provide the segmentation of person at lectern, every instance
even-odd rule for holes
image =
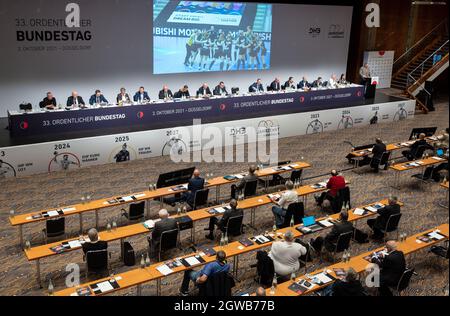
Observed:
[[[68,97],[67,103],[67,107],[76,107],[74,108],[80,107],[84,107],[85,105],[85,103],[82,97],[78,95],[78,93],[77,91],[73,91],[70,97]]]
[[[279,78],[275,78],[275,79],[271,84],[269,88],[270,88],[270,91],[275,91],[277,92],[281,90],[280,78],[279,80]]]
[[[310,88],[311,88],[311,84],[308,81],[306,77],[302,77],[302,79],[297,86],[298,89],[302,89],[306,90]]]
[[[219,85],[216,86],[213,92],[214,95],[219,96],[225,96],[229,94],[224,83],[225,82],[220,82]]]
[[[137,102],[142,104],[146,102],[150,101],[150,98],[148,94],[143,86],[141,86],[137,92],[135,94],[133,98],[134,102]]]
[[[203,85],[198,89],[197,93],[197,97],[210,97],[212,94],[210,89],[207,83],[203,83]]]
[[[264,88],[261,79],[256,79],[258,80],[249,87],[249,92],[259,93],[260,92],[264,92]]]
[[[57,104],[56,99],[53,95],[52,92],[47,92],[47,96],[39,103],[40,108],[44,108],[48,110],[53,110],[55,109]]]
[[[289,77],[289,78],[285,83],[284,88],[285,90],[292,89],[296,89],[294,81],[294,78],[293,77]]]
[[[108,102],[107,100],[101,92],[101,91],[97,89],[94,94],[90,97],[89,103],[90,105],[99,104],[107,104]]]
[[[118,94],[116,99],[118,104],[129,103],[131,103],[131,100],[129,96],[126,92],[126,90],[125,88],[121,88],[120,91],[120,93]]]
[[[190,95],[187,84],[186,86],[185,84],[183,87],[178,90],[180,91],[178,91],[174,94],[174,98],[179,99],[186,98],[190,98]]]
[[[371,72],[368,63],[365,63],[360,69],[359,73],[361,80],[361,84],[365,86],[370,82],[371,78]]]
[[[164,85],[162,90],[160,91],[159,92],[159,99],[162,100],[169,100],[173,98],[173,94],[171,90],[169,89],[167,85]]]

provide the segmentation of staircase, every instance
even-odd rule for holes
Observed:
[[[449,46],[448,23],[447,19],[440,23],[430,32],[409,49],[394,62],[393,77],[391,87],[401,90],[405,96],[416,100],[418,108],[424,113],[428,113],[428,109],[416,96],[421,89],[430,94],[424,88],[424,83],[428,80],[432,81],[439,74],[449,66]]]

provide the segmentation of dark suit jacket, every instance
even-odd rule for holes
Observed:
[[[174,95],[174,98],[178,98],[178,99],[183,97],[184,95],[184,97],[189,98],[190,96],[189,91],[183,92],[180,90],[181,91],[177,91]]]
[[[107,249],[108,245],[106,241],[105,241],[100,240],[95,243],[87,242],[82,245],[82,249],[85,255],[88,251],[95,251]]]
[[[256,82],[252,84],[249,88],[249,92],[259,92],[264,91],[264,88],[262,84],[257,84]]]
[[[395,286],[397,285],[403,273],[406,269],[406,263],[405,258],[403,252],[399,251],[393,251],[385,257],[380,260],[378,259],[374,259],[374,263],[378,264],[380,268],[380,282],[382,285]]]
[[[310,88],[311,86],[312,85],[308,82],[303,80],[302,81],[301,80],[297,86],[298,89],[303,89],[305,87]]]
[[[218,96],[222,95],[223,92],[226,95],[228,95],[228,91],[227,91],[225,86],[223,89],[222,89],[219,84],[218,86],[216,86],[213,92],[214,95],[218,95]]]
[[[341,280],[337,280],[333,285],[333,286],[332,296],[366,296],[364,289],[361,284],[360,280],[356,280],[351,282],[346,282]]]
[[[39,104],[40,108],[45,108],[47,106],[51,105],[55,106],[57,105],[56,98],[54,98],[51,100],[49,100],[46,96]]]
[[[175,219],[171,218],[166,218],[155,223],[155,226],[152,232],[152,240],[155,242],[159,242],[162,234],[163,232],[172,230],[177,228],[177,222]]]
[[[95,94],[91,96],[89,102],[90,105],[94,105],[94,104],[98,102],[96,102],[96,98],[97,98]],[[99,103],[108,103],[108,102],[104,96],[103,94],[99,96]]]
[[[237,208],[233,209],[227,210],[225,211],[222,218],[220,220],[217,224],[220,230],[223,230],[224,228],[227,224],[229,218],[243,215],[243,213],[242,209]]]
[[[236,188],[240,190],[244,188],[246,183],[250,181],[253,181],[258,179],[259,178],[255,175],[257,174],[249,174],[245,176],[236,184]]]
[[[321,87],[323,86],[323,82],[320,82],[320,83],[316,80],[315,80],[312,85],[312,87],[316,88]]]
[[[295,89],[295,84],[293,83],[289,83],[289,81],[286,81],[284,87],[286,88],[284,89],[288,89],[290,88]]]
[[[202,87],[200,87],[197,92],[197,96],[203,96],[205,92],[206,95],[212,95],[211,91],[209,87],[206,88],[206,90]]]
[[[382,143],[380,144],[376,143],[378,144],[375,144],[372,150],[373,156],[374,159],[381,160],[383,153],[386,152],[386,145]]]
[[[140,101],[140,93],[138,92],[136,92],[133,98],[134,102],[136,102]],[[150,98],[147,92],[145,90],[143,93],[143,100],[150,100]]]
[[[122,97],[120,93],[119,93],[116,98],[117,103],[121,103],[120,102],[122,99]],[[127,102],[130,102],[131,100],[128,94],[126,92],[125,97]]]
[[[202,190],[204,188],[205,180],[204,178],[198,177],[199,178],[193,177],[195,178],[191,178],[188,183],[188,187],[189,193],[187,197],[187,202],[191,204],[194,202],[195,194],[198,190]]]
[[[412,146],[411,144],[410,151],[411,155],[418,159],[422,157],[417,157],[417,151],[418,151],[420,147],[424,146],[427,149],[433,150],[434,149],[432,145],[428,144],[426,140],[417,140]]]
[[[378,210],[378,215],[379,215],[376,219],[374,224],[374,228],[384,230],[386,226],[388,220],[391,215],[398,214],[400,213],[400,205],[396,204],[394,205],[388,205]]]
[[[274,91],[279,91],[281,90],[281,86],[279,82],[273,81],[270,86],[271,90]]]
[[[69,107],[73,106],[74,102],[74,98],[71,96],[70,96],[67,101],[67,106]],[[78,104],[81,105],[85,105],[84,101],[81,96],[79,96],[77,97],[78,101]]]
[[[162,89],[159,93],[159,99],[162,100],[166,98],[165,95],[165,91],[163,90]],[[173,94],[171,90],[169,90],[171,89],[167,90],[167,94],[168,98],[173,98]]]
[[[342,221],[333,226],[332,230],[326,235],[325,239],[325,243],[327,243],[330,245],[335,245],[337,242],[338,238],[341,234],[349,232],[353,232],[354,228],[352,223],[348,221]]]

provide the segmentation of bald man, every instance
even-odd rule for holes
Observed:
[[[196,192],[203,189],[205,184],[205,179],[200,177],[200,171],[196,168],[193,173],[193,177],[189,180],[188,185],[188,191],[190,192],[186,192],[184,196],[185,201],[192,207],[193,207]]]
[[[161,209],[158,214],[159,214],[160,221],[156,222],[153,230],[151,234],[152,244],[151,242],[153,253],[154,255],[161,239],[161,236],[163,232],[168,231],[175,229],[177,229],[177,222],[174,218],[169,218],[169,214],[167,210],[165,209]]]
[[[379,292],[380,296],[392,296],[391,287],[396,288],[401,277],[406,269],[406,263],[405,258],[403,252],[397,250],[398,245],[396,241],[391,240],[386,243],[386,250],[387,254],[381,258],[376,258],[372,259],[372,263],[377,264],[380,269],[380,285]]]
[[[266,292],[264,288],[262,287],[258,287],[256,291],[256,296],[266,296]]]
[[[88,232],[89,241],[85,242],[82,246],[82,249],[84,253],[85,254],[90,251],[97,251],[107,249],[107,243],[108,242],[99,240],[98,232],[95,228],[91,228]]]
[[[426,139],[426,134],[422,133],[421,133],[418,140],[412,144],[409,150],[402,151],[402,155],[408,159],[409,161],[414,160],[422,158],[422,155],[425,150],[434,150],[434,147],[427,142]]]
[[[67,102],[67,107],[75,107],[73,108],[84,107],[85,105],[85,103],[82,97],[78,95],[78,92],[76,91],[72,91],[72,93],[70,97],[68,97]]]

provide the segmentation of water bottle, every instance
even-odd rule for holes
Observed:
[[[277,287],[277,276],[275,272],[274,277],[272,282],[271,293],[272,295],[275,294],[275,291]]]
[[[117,229],[117,224],[114,220],[112,223],[112,229],[115,230]]]
[[[110,232],[111,232],[111,225],[109,222],[107,225],[107,231]]]
[[[346,260],[346,252],[344,251],[342,255],[342,262],[344,262],[345,264]]]
[[[181,209],[179,206],[177,209],[177,216],[180,216],[181,214]]]
[[[295,282],[296,276],[295,272],[292,272],[291,275],[291,281],[294,282]]]
[[[294,222],[294,218],[292,215],[290,222],[290,227],[294,227],[295,223]]]
[[[222,234],[219,245],[220,247],[224,246],[224,237]]]
[[[48,288],[48,292],[49,296],[53,296],[54,292],[54,286],[52,281],[50,278]]]
[[[272,229],[273,233],[276,233],[277,229],[277,226],[275,221]]]
[[[141,268],[145,268],[145,260],[144,255],[143,253],[141,257],[140,266]]]
[[[15,212],[15,211],[16,210],[12,209],[11,208],[10,213],[11,218],[14,218]]]
[[[145,262],[145,266],[148,267],[150,266],[150,259],[148,255],[146,255]]]
[[[227,233],[225,233],[224,240],[224,245],[228,245],[228,237]]]
[[[187,214],[187,208],[185,205],[183,208],[183,214]]]
[[[25,249],[28,250],[31,248],[31,244],[29,240],[26,240],[25,245]]]

